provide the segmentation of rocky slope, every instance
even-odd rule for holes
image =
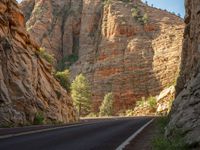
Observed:
[[[51,72],[53,67],[49,64],[38,55],[37,51],[39,47],[31,38],[27,33],[25,27],[25,23],[23,15],[19,9],[16,0],[1,0],[0,3],[0,126],[13,125],[32,124],[38,115],[44,117],[45,123],[68,122],[72,122],[77,120],[76,112],[75,111],[70,98],[67,93],[54,78]]]
[[[114,95],[114,103],[116,112],[134,107],[135,101],[143,97],[147,97],[151,95],[156,95],[166,87],[174,84],[178,71],[180,59],[180,55],[182,46],[182,39],[184,24],[182,20],[178,17],[165,11],[150,7],[138,0],[131,1],[131,2],[119,0],[104,2],[101,0],[77,0],[73,1],[67,0],[52,0],[50,1],[26,0],[22,2],[21,7],[27,19],[27,30],[37,38],[41,45],[51,52],[53,52],[58,58],[78,52],[79,58],[78,62],[71,67],[73,77],[81,72],[85,74],[90,81],[92,86],[93,98],[93,105],[94,111],[98,111],[98,108],[105,94],[112,91]],[[148,21],[144,23],[143,19],[146,13]],[[133,16],[133,11],[137,11],[137,15]],[[28,3],[30,8],[27,8]]]
[[[184,39],[182,55],[181,68],[180,76],[178,80],[177,87],[177,96],[173,105],[171,113],[171,119],[166,132],[167,136],[173,135],[175,129],[181,131],[188,144],[192,147],[197,148],[195,149],[200,149],[200,91],[200,52],[200,37],[199,33],[200,29],[199,27],[200,23],[200,11],[199,7],[200,5],[200,1],[192,0],[185,0],[186,10],[186,15],[185,20],[186,26],[184,35]]]

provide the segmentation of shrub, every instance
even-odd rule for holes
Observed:
[[[72,83],[71,86],[71,94],[74,104],[77,109],[80,116],[86,115],[90,112],[91,106],[91,91],[89,83],[87,79],[81,74],[79,75],[78,75]]]
[[[146,24],[147,24],[149,19],[147,14],[146,12],[142,18],[143,23]]]
[[[44,124],[44,117],[42,113],[37,113],[35,116],[34,121],[34,125],[39,125]]]
[[[141,13],[140,9],[136,6],[135,6],[131,9],[132,15],[137,21],[143,25],[148,23],[149,19],[147,13],[146,13],[143,15],[141,15]]]
[[[150,96],[147,100],[147,104],[149,108],[150,107],[152,109],[156,109],[157,105],[156,98],[151,96],[151,98]]]
[[[70,73],[68,69],[65,70],[61,72],[57,72],[55,75],[56,79],[58,79],[62,87],[65,88],[69,93],[70,89],[70,83],[69,79]]]
[[[39,53],[39,57],[40,56],[44,59],[51,64],[53,64],[55,60],[54,56],[51,54],[47,53],[45,49],[44,48],[40,48],[37,52],[38,55]]]
[[[100,116],[111,116],[113,112],[113,94],[111,93],[107,93],[104,97],[104,99],[100,107],[100,114],[99,112]]]
[[[67,69],[78,60],[78,55],[76,54],[71,54],[73,55],[65,56],[59,61],[58,62],[57,67],[56,67],[58,71],[62,71],[66,69]]]
[[[136,107],[149,107],[151,109],[156,109],[157,105],[156,98],[151,96],[150,97],[146,99],[144,98],[141,100],[136,102]]]
[[[164,136],[165,128],[168,123],[169,120],[168,117],[164,117],[157,119],[156,124],[157,129],[158,127],[159,132],[154,138],[152,142],[152,144],[153,150],[189,150],[189,149],[185,143],[184,139],[183,138],[182,134],[180,130],[175,129],[173,133],[173,136],[169,139]]]

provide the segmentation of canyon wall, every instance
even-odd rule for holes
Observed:
[[[79,37],[81,20],[82,4],[82,0],[24,0],[20,5],[20,7],[23,12],[25,16],[26,20],[27,31],[34,37],[41,47],[43,47],[49,52],[55,55],[57,59],[61,59],[63,57],[74,53],[78,53],[79,43]]]
[[[39,47],[29,35],[26,31],[24,18],[23,15],[19,9],[16,0],[1,0],[0,3],[0,126],[6,126],[21,125],[32,124],[38,115],[44,117],[45,123],[56,123],[61,122],[65,123],[69,122],[73,122],[77,120],[76,112],[73,106],[72,101],[68,94],[60,85],[57,80],[53,78],[52,71],[52,66],[41,58],[37,52]]]
[[[40,46],[44,47],[48,50],[53,53],[59,58],[74,53],[78,53],[79,59],[71,68],[72,78],[82,72],[89,80],[92,86],[93,100],[93,110],[98,111],[99,106],[103,99],[104,95],[112,91],[114,95],[114,104],[115,112],[123,111],[134,107],[136,101],[141,99],[141,97],[147,97],[151,95],[156,95],[165,88],[175,83],[176,78],[179,71],[180,57],[182,46],[182,40],[184,25],[183,20],[177,16],[165,11],[150,7],[139,0],[128,2],[120,0],[104,2],[101,0],[77,0],[73,1],[63,0],[65,1],[57,0],[46,1],[38,0],[26,0],[21,3],[21,7],[27,19],[27,30],[40,42]],[[64,5],[68,11],[75,10],[67,15],[62,15],[56,16],[53,10],[56,9],[62,14]],[[133,9],[139,12],[135,17],[133,14]],[[54,22],[55,18],[60,18],[61,21]],[[53,30],[47,30],[54,25]],[[31,10],[26,7],[28,3]],[[148,16],[145,23],[143,19]],[[64,36],[59,35],[62,33]],[[36,13],[38,11],[41,13]]]
[[[181,69],[176,88],[177,90],[177,96],[174,102],[171,113],[170,118],[170,122],[167,128],[166,135],[170,136],[174,134],[174,130],[180,130],[187,143],[194,149],[199,149],[200,147],[200,108],[200,51],[200,37],[199,33],[200,29],[200,1],[192,0],[185,0],[186,12],[185,21],[186,25],[184,35],[184,40],[183,45],[181,65],[180,69]]]

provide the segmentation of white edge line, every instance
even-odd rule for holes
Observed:
[[[150,124],[155,120],[153,119],[152,119],[144,125],[138,130],[134,133],[126,140],[120,145],[114,150],[123,150],[130,142],[131,141],[140,133]]]
[[[67,128],[76,127],[84,125],[88,125],[95,124],[95,122],[91,123],[86,123],[71,125],[67,126],[57,127],[45,129],[38,130],[25,132],[14,134],[10,134],[2,136],[0,136],[0,139],[4,139],[14,137],[25,135],[31,134],[44,132],[47,131],[53,131],[54,130]]]

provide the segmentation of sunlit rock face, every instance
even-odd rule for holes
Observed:
[[[62,123],[73,122],[77,120],[76,113],[72,104],[72,101],[68,94],[60,85],[54,78],[52,74],[52,66],[40,57],[37,52],[39,46],[31,39],[30,35],[26,32],[25,25],[24,17],[20,10],[19,10],[17,2],[14,0],[2,0],[0,3],[0,126],[19,125],[32,124],[35,118],[38,114],[42,115],[45,123],[51,123],[64,122]]]
[[[20,3],[20,7],[24,14],[25,15],[27,30],[36,40],[39,43],[40,47],[45,47],[46,50],[55,55],[58,60],[63,57],[74,53],[78,53],[79,43],[79,39],[81,20],[82,7],[83,3],[82,0],[25,0]]]
[[[177,90],[177,96],[173,105],[171,113],[171,117],[170,122],[168,126],[166,134],[169,136],[173,135],[174,129],[181,130],[183,135],[186,140],[187,144],[188,144],[195,149],[200,149],[200,117],[199,119],[200,113],[200,99],[199,95],[200,91],[199,85],[200,85],[200,58],[200,37],[199,33],[200,29],[200,11],[199,7],[200,5],[200,1],[190,0],[185,0],[186,10],[185,22],[186,24],[184,35],[183,49],[181,54],[182,58],[180,70],[180,75],[178,79],[176,90]]]
[[[180,57],[182,46],[182,40],[184,24],[182,19],[165,11],[150,7],[138,0],[131,2],[127,2],[119,0],[111,1],[111,3],[103,3],[102,0],[83,0],[67,1],[69,0],[34,1],[26,0],[20,5],[25,14],[27,21],[27,30],[40,42],[41,46],[53,53],[59,58],[72,53],[78,53],[79,59],[71,68],[72,78],[80,73],[84,73],[89,80],[92,86],[93,100],[93,110],[98,111],[99,106],[103,99],[104,95],[112,91],[114,95],[114,107],[116,113],[123,110],[134,107],[136,101],[143,97],[147,97],[151,95],[156,95],[166,87],[174,84],[178,73],[180,61]],[[146,13],[148,17],[148,22],[144,24],[138,19],[132,15],[132,9],[137,6],[139,13],[138,17],[142,18]],[[70,13],[64,15],[55,15],[54,10],[58,11],[62,14],[64,5]],[[36,14],[38,8],[41,12]],[[25,6],[29,5],[30,9]]]

